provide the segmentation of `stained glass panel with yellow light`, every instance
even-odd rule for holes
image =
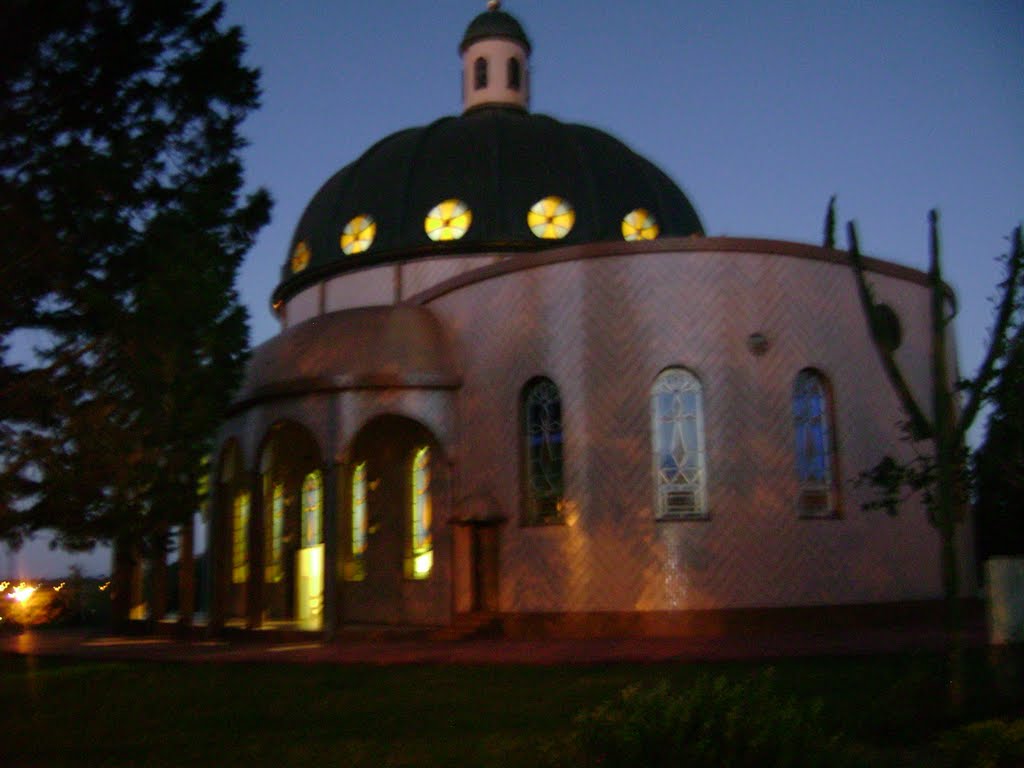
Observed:
[[[431,480],[429,447],[418,448],[413,457],[411,479],[411,537],[410,555],[407,561],[407,576],[414,579],[427,579],[432,571],[433,559],[431,528],[432,510],[430,484]]]
[[[281,581],[283,577],[283,542],[284,520],[284,483],[274,483],[271,494],[271,523],[267,530],[267,551],[269,555],[265,570],[265,580],[269,583],[275,583]]]
[[[237,494],[234,499],[233,510],[232,583],[241,584],[246,583],[248,576],[248,525],[250,509],[250,494],[244,491]]]
[[[352,255],[364,252],[369,249],[375,239],[377,225],[373,217],[368,214],[361,214],[350,220],[344,227],[340,240],[340,245],[344,254]]]
[[[311,257],[311,253],[305,241],[300,241],[296,245],[291,258],[290,266],[293,273],[298,273],[305,269],[309,264]]]
[[[562,239],[571,231],[575,221],[575,212],[570,202],[558,196],[548,196],[536,202],[530,209],[527,215],[527,223],[534,235],[542,239]]]
[[[639,208],[631,211],[623,218],[621,226],[622,235],[626,241],[653,240],[658,237],[660,229],[654,216],[647,209]]]
[[[367,503],[367,462],[357,463],[353,470],[351,488],[352,513],[351,520],[351,544],[350,557],[345,569],[345,579],[352,581],[359,581],[365,578],[365,569],[364,556],[367,548],[368,528]]]
[[[442,202],[430,210],[425,219],[424,228],[427,235],[434,241],[448,241],[460,239],[468,230],[472,222],[472,212],[465,202],[453,198]]]
[[[322,481],[322,473],[317,470],[307,474],[303,482],[302,489],[302,547],[308,547],[315,546],[321,543]]]

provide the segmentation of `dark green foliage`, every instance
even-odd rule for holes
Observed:
[[[901,462],[889,455],[884,456],[875,466],[861,472],[853,483],[858,487],[866,486],[871,488],[875,495],[861,505],[863,509],[871,511],[883,511],[892,516],[899,514],[903,504],[918,493],[932,525],[938,527],[937,468],[931,454],[918,451],[918,446],[912,439],[908,430],[904,440],[913,448],[913,457]],[[963,493],[970,485],[966,447],[961,445],[960,452],[961,458],[954,465],[955,485],[958,493]],[[965,497],[957,495],[956,506],[958,513],[965,509]]]
[[[976,498],[976,522],[980,559],[995,556],[1024,556],[1024,428],[1024,317],[1017,316],[1013,337],[989,399],[993,407],[988,421],[985,440],[974,456],[974,467]]]
[[[854,761],[839,737],[826,731],[821,715],[821,704],[804,702],[779,693],[769,673],[742,682],[720,677],[703,676],[677,693],[664,683],[652,688],[628,687],[616,698],[578,717],[574,753],[569,764],[607,768],[668,768],[675,765],[696,768],[757,768],[852,765]]]
[[[946,768],[1020,768],[1024,763],[1024,718],[1011,721],[991,720],[969,724],[943,736],[939,742],[940,755],[939,766]]]
[[[756,687],[760,663],[694,663],[515,666],[509,665],[384,665],[232,663],[240,647],[202,647],[195,650],[219,655],[226,663],[121,663],[0,655],[0,711],[19,714],[7,720],[0,752],[10,765],[83,766],[109,765],[182,766],[310,766],[339,765],[362,767],[493,766],[532,768],[551,764],[579,766],[578,754],[566,748],[578,712],[592,712],[630,684],[648,692],[666,680],[670,691],[687,692],[698,679],[723,678],[740,691]],[[960,723],[946,721],[942,699],[945,671],[940,655],[920,654],[790,659],[773,662],[772,706],[792,704],[796,712],[811,712],[813,700],[822,702],[817,720],[829,739],[841,729],[873,768],[937,765],[937,737]],[[1019,715],[1024,687],[1016,686],[1005,699],[995,693],[982,656],[969,655],[969,718],[979,720]]]
[[[52,528],[62,546],[82,550],[107,541],[135,554],[163,547],[166,529],[194,511],[200,461],[243,370],[248,339],[247,315],[233,287],[241,260],[269,216],[270,198],[263,189],[243,198],[240,122],[258,104],[258,72],[241,64],[244,47],[238,28],[221,29],[222,5],[188,0],[9,0],[0,31],[0,234],[8,254],[0,265],[0,282],[17,300],[0,307],[0,346],[17,330],[32,330],[37,344],[35,355],[5,356],[0,367],[0,535],[16,542],[24,532]]]

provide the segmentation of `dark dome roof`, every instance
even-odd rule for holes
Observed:
[[[690,201],[664,172],[602,130],[508,108],[479,108],[458,117],[446,117],[426,126],[404,130],[386,137],[328,180],[314,196],[297,225],[274,300],[286,299],[302,288],[333,274],[376,264],[433,254],[542,249],[552,247],[603,241],[622,241],[622,217],[639,207],[654,215],[662,237],[703,234],[703,227]],[[558,196],[572,203],[576,221],[564,239],[543,240],[534,235],[526,221],[529,208],[546,196]],[[440,202],[454,198],[464,201],[472,212],[472,222],[461,239],[433,242],[423,228],[426,214]],[[373,242],[365,252],[345,256],[339,244],[345,224],[361,215],[371,215],[377,227]],[[308,257],[308,266],[294,274],[289,261],[301,242]]]
[[[508,38],[523,44],[528,54],[532,48],[521,24],[512,15],[500,10],[487,10],[472,20],[468,26],[461,42],[459,49],[460,53],[475,41],[486,38]]]

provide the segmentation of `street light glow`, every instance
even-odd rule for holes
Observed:
[[[8,597],[24,605],[38,588],[36,587],[28,585],[22,582],[18,587],[14,588]]]

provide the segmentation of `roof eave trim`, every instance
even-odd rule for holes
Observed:
[[[229,405],[226,413],[231,416],[244,411],[255,405],[272,400],[289,399],[312,394],[321,394],[352,390],[378,390],[382,389],[397,390],[457,390],[463,385],[460,377],[443,374],[401,374],[386,372],[356,374],[342,374],[335,376],[307,377],[291,379],[257,387],[243,394]]]

